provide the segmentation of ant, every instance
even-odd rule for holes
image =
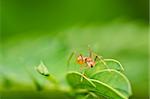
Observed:
[[[81,66],[81,70],[83,66],[85,66],[89,68],[93,68],[97,63],[97,61],[100,61],[102,63],[108,68],[108,67],[102,56],[99,56],[93,52],[92,51],[89,47],[89,56],[84,56],[81,54],[78,55],[76,59],[78,64],[82,65]],[[70,56],[68,62],[68,66],[69,64],[69,63],[75,53],[74,51]],[[95,56],[95,58],[92,57]]]

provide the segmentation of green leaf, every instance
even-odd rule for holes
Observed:
[[[115,89],[110,86],[109,85],[97,80],[93,79],[90,80],[96,85],[96,88],[92,89],[90,89],[88,90],[95,91],[96,94],[101,95],[107,98],[108,99],[128,99],[128,98]]]
[[[105,66],[102,62],[98,62],[93,68],[87,69],[85,71],[86,76],[91,77],[92,74],[93,76],[93,73],[107,69],[114,69],[120,71],[124,71],[124,69],[120,63],[119,61],[112,59],[104,59],[104,61],[106,64]],[[107,66],[106,67],[106,65],[107,65]]]
[[[104,60],[106,63],[108,67],[108,68],[113,69],[115,69],[119,71],[124,71],[124,69],[120,62],[114,59],[104,59]]]
[[[86,89],[88,87],[93,87],[91,88],[96,87],[92,82],[93,81],[89,81],[91,80],[89,79],[82,74],[78,72],[69,72],[67,75],[67,80],[70,85],[74,88],[85,88]]]
[[[128,80],[122,73],[116,70],[112,69],[108,70],[109,69],[107,69],[97,72],[90,77],[93,79],[95,79],[100,81],[108,85],[117,90],[125,96],[128,97],[132,94],[130,82]]]
[[[89,69],[84,70],[85,75],[90,78],[90,76],[94,74],[96,72],[106,69],[106,67],[102,64],[98,64],[96,65],[92,68],[87,68]]]
[[[75,89],[75,88],[78,89],[86,89],[90,91],[91,92],[93,92],[98,95],[101,96],[107,97],[115,99],[127,99],[127,97],[117,90],[109,85],[105,83],[98,80],[92,79],[87,78],[87,77],[82,74],[78,72],[71,72],[67,74],[67,80],[70,85]],[[84,79],[81,79],[82,78]]]

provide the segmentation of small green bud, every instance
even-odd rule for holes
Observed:
[[[42,61],[35,69],[37,70],[37,73],[38,71],[41,75],[48,76],[50,75],[47,68]]]

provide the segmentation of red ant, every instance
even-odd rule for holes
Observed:
[[[77,63],[81,65],[85,64],[90,67],[93,68],[91,67],[95,66],[95,61],[90,57],[85,57],[80,54],[77,58]]]
[[[81,54],[80,53],[77,57],[77,63],[81,65],[81,68],[84,64],[85,65],[91,68],[93,68],[96,64],[98,59],[101,63],[102,62],[108,69],[107,65],[103,59],[102,56],[99,56],[91,51],[91,49],[89,49],[89,56],[84,56]],[[68,61],[68,65],[71,59],[75,53],[74,51],[70,56]],[[94,59],[91,57],[95,56],[95,58]],[[94,55],[93,56],[93,54],[94,54]]]

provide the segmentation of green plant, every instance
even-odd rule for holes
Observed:
[[[67,93],[73,97],[81,99],[91,99],[95,98],[95,99],[99,98],[106,99],[104,98],[115,99],[128,99],[132,94],[130,82],[124,74],[124,70],[121,64],[117,61],[113,59],[104,59],[104,60],[109,68],[108,68],[101,62],[100,62],[92,68],[86,69],[84,71],[84,75],[81,71],[73,70],[69,71],[66,75],[66,78],[68,83],[71,87],[71,90],[67,91],[69,92]],[[53,76],[49,74],[48,70],[44,64],[42,63],[35,69],[42,75],[43,75],[59,89],[57,81]]]

